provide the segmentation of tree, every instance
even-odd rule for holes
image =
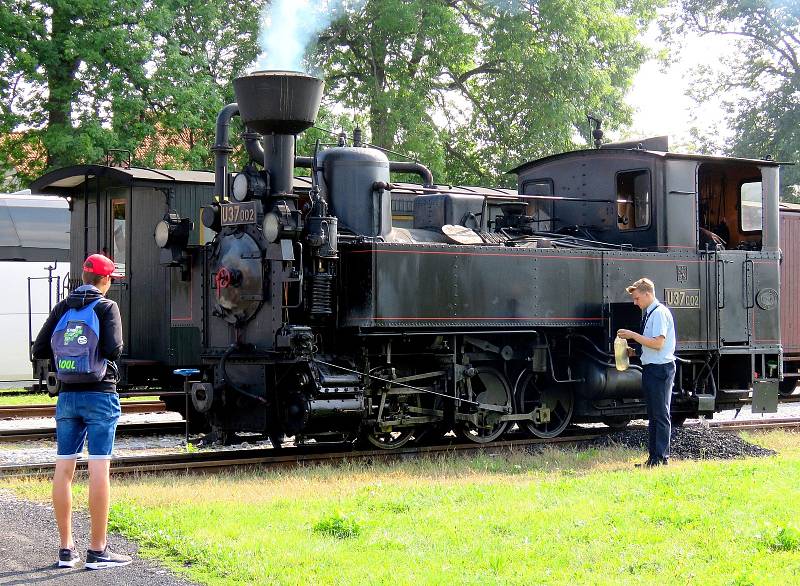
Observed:
[[[623,102],[624,93],[647,53],[636,37],[654,17],[659,0],[578,0],[574,2],[503,0],[480,2],[473,0],[367,0],[327,28],[309,54],[309,60],[326,78],[328,99],[343,105],[367,125],[372,142],[382,147],[410,152],[431,165],[440,181],[489,184],[510,181],[503,171],[527,159],[573,148],[577,134],[586,130],[586,114],[592,112],[612,127],[628,121],[631,114]]]
[[[0,7],[0,133],[8,137],[0,145],[0,160],[8,160],[32,150],[46,153],[38,165],[19,178],[25,183],[46,169],[81,162],[97,162],[108,148],[123,148],[139,154],[133,163],[153,165],[157,155],[162,164],[184,167],[207,166],[216,113],[233,96],[230,80],[257,56],[256,39],[261,2],[246,0],[164,0],[157,2],[136,0],[7,0]]]
[[[722,96],[728,125],[732,132],[728,141],[704,137],[707,149],[717,149],[730,155],[757,158],[762,158],[768,155],[783,161],[797,162],[800,158],[800,4],[791,1],[759,0],[683,0],[676,11],[665,23],[665,33],[673,38],[682,36],[689,32],[701,35],[724,35],[734,39],[735,48],[724,61],[713,68],[707,67],[697,72],[692,94],[695,100],[702,102],[713,96]],[[783,167],[782,197],[800,202],[800,167]]]

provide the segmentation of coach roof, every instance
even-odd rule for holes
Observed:
[[[30,189],[34,192],[51,192],[66,188],[72,188],[84,183],[87,177],[107,177],[123,183],[195,183],[214,184],[214,173],[206,171],[162,170],[132,167],[133,168],[113,167],[102,165],[75,165],[54,170],[33,181],[30,185]]]

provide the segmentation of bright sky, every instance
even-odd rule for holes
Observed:
[[[627,97],[627,102],[636,109],[631,131],[617,137],[610,133],[612,140],[663,135],[670,135],[670,146],[690,143],[690,129],[694,124],[701,131],[711,130],[723,119],[718,103],[709,103],[698,107],[685,93],[690,84],[691,70],[702,65],[714,66],[732,46],[730,38],[714,37],[692,37],[687,39],[677,61],[666,67],[655,61],[645,63],[634,80],[633,86]],[[655,25],[647,34],[646,43],[655,47],[657,31]],[[694,123],[691,119],[693,109],[698,117]]]

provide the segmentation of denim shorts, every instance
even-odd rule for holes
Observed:
[[[57,459],[77,459],[83,451],[84,443],[88,438],[89,459],[110,459],[113,449],[116,428],[121,411],[119,399],[117,393],[78,391],[59,393],[56,410]]]

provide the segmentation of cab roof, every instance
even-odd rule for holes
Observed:
[[[508,171],[508,173],[519,174],[524,171],[555,160],[591,156],[596,156],[600,154],[622,154],[645,157],[664,159],[695,160],[699,162],[742,163],[774,167],[791,163],[769,160],[741,158],[710,155],[690,154],[627,148],[610,148],[604,147],[600,149],[584,149],[552,155],[524,163]]]

